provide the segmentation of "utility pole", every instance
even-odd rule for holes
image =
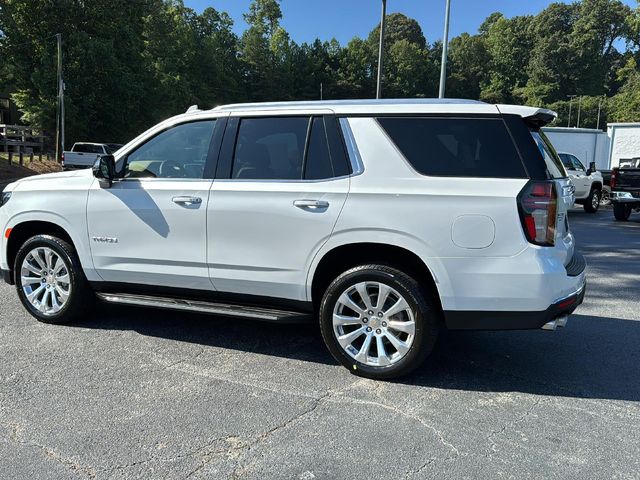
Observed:
[[[323,100],[323,84],[321,81],[320,86],[320,100]]]
[[[569,113],[567,127],[570,127],[571,114],[572,110],[572,102],[574,97],[575,99],[576,95],[566,95],[570,98]]]
[[[57,44],[57,89],[58,94],[57,103],[56,134],[56,160],[61,163],[62,152],[64,152],[65,137],[64,133],[65,129],[64,93],[64,83],[62,75],[62,38],[60,33],[56,34]]]
[[[577,126],[575,127],[579,128],[580,122],[581,110],[581,106],[582,96],[579,96],[578,116],[577,119]]]
[[[603,101],[604,96],[599,98],[598,108],[597,123],[596,129],[599,129],[600,121],[601,109]]]
[[[440,74],[439,95],[441,99],[445,97],[446,71],[447,66],[448,46],[449,29],[450,17],[450,6],[451,0],[446,0],[445,18],[445,22],[443,38],[442,45],[443,50],[442,51],[441,70]]]
[[[378,60],[377,88],[376,93],[376,98],[379,99],[382,97],[382,82],[383,66],[384,34],[385,30],[386,10],[386,0],[382,0],[382,7],[380,27],[379,51]]]

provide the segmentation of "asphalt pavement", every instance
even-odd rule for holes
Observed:
[[[38,323],[24,311],[12,287],[0,284],[0,478],[282,478],[303,479],[494,478],[623,479],[640,477],[640,214],[633,214],[629,223],[615,223],[610,208],[592,216],[576,209],[570,214],[570,223],[589,265],[587,298],[563,330],[545,331],[447,333],[426,366],[410,377],[397,382],[378,382],[356,378],[330,358],[314,325],[277,325],[147,309],[102,307],[93,315],[72,326],[52,326]]]

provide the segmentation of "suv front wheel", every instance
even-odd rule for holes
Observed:
[[[14,268],[17,291],[20,299],[30,313],[40,322],[59,324],[75,320],[89,307],[93,299],[75,250],[68,242],[50,235],[37,235],[27,240],[18,251]]]
[[[595,213],[598,211],[600,204],[602,195],[601,190],[596,188],[592,188],[590,193],[588,197],[584,201],[584,210],[588,213]]]
[[[325,292],[320,309],[320,324],[323,338],[334,358],[356,375],[374,379],[387,379],[408,374],[422,364],[434,347],[438,336],[439,322],[435,308],[426,298],[415,279],[394,268],[383,265],[362,265],[347,271],[334,280]]]

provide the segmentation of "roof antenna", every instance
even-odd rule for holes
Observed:
[[[189,113],[199,111],[198,105],[196,104],[197,105],[192,105],[187,109],[186,113]]]

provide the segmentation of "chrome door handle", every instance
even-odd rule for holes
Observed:
[[[304,209],[314,210],[325,209],[329,207],[329,202],[320,200],[297,200],[293,202],[293,205],[299,208]]]
[[[198,205],[202,203],[202,199],[200,197],[186,196],[177,196],[172,198],[172,201],[177,204],[186,205]]]

